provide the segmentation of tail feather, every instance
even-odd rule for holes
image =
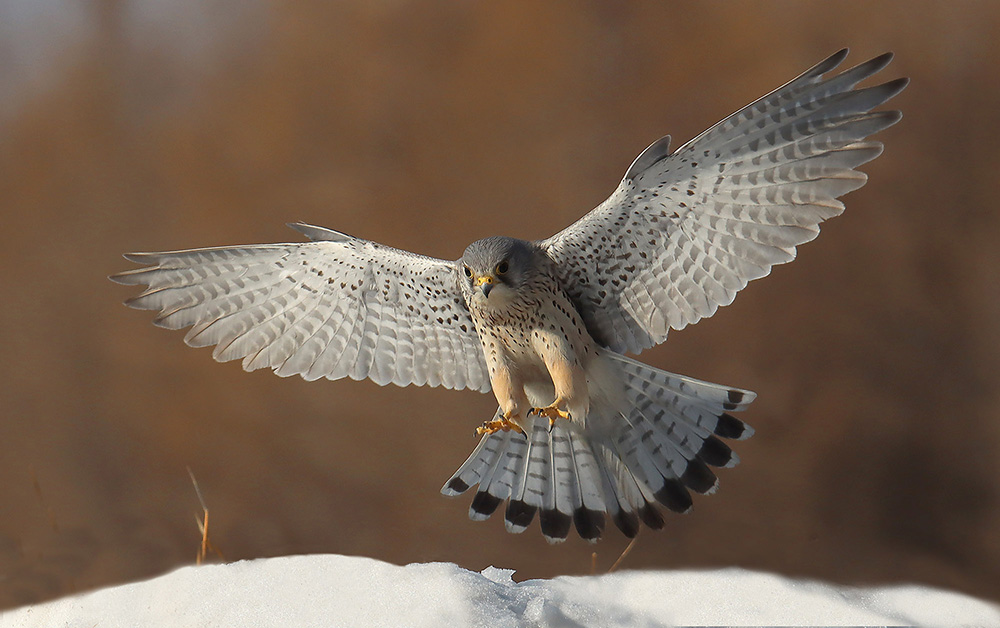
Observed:
[[[639,520],[638,511],[646,506],[647,502],[641,491],[634,475],[626,468],[625,463],[608,449],[603,449],[604,464],[602,467],[607,481],[608,499],[616,502],[617,512],[612,512],[612,517],[617,527],[629,538],[633,538],[638,534],[639,526]]]
[[[703,381],[654,368],[620,354],[606,351],[604,355],[620,364],[625,374],[639,384],[628,384],[649,391],[660,399],[674,399],[681,403],[685,401],[693,402],[706,409],[717,409],[721,411],[735,411],[744,410],[756,397],[756,393],[748,390],[735,388]]]
[[[566,539],[574,522],[583,537],[598,538],[603,527],[603,508],[596,502],[602,491],[592,483],[597,463],[575,444],[574,431],[560,424],[549,431],[546,421],[536,421],[530,432],[530,439],[526,441],[522,435],[517,437],[525,443],[528,450],[523,467],[518,468],[520,481],[509,494],[510,499],[505,517],[505,525],[510,532],[518,533],[526,529],[537,511],[544,537],[551,542],[559,542]],[[577,465],[577,458],[581,459],[583,467]],[[583,506],[586,497],[588,507]]]
[[[679,414],[692,425],[723,437],[741,440],[748,438],[754,433],[752,428],[727,413],[744,410],[756,399],[756,392],[728,387],[670,373],[653,368],[629,358],[608,352],[610,356],[621,364],[626,380],[626,394],[642,394],[654,404],[674,414]]]
[[[470,507],[469,517],[473,520],[486,520],[509,495],[509,485],[503,484],[503,478],[514,473],[508,473],[508,467],[505,463],[518,456],[518,450],[524,447],[512,439],[513,434],[509,432],[502,432],[498,437],[497,449],[499,453],[482,475],[479,482],[480,489],[475,496]]]
[[[685,408],[671,407],[664,407],[643,394],[630,391],[628,397],[634,401],[635,411],[642,413],[653,425],[655,429],[654,433],[669,441],[679,454],[688,460],[700,459],[710,465],[717,467],[732,467],[739,463],[739,457],[710,430],[705,428],[705,415],[709,416],[718,423],[718,417],[689,405]],[[749,429],[741,422],[729,416],[730,421],[740,424],[739,434]]]
[[[642,419],[644,427],[648,433],[644,433],[641,438],[650,441],[655,445],[654,456],[665,456],[672,462],[671,469],[675,477],[681,478],[690,464],[699,460],[717,467],[734,467],[738,460],[727,445],[723,443],[710,432],[686,419],[685,415],[672,413],[641,393],[634,391],[629,391],[628,399],[633,403],[633,414]],[[671,456],[671,451],[677,455]]]
[[[511,494],[519,473],[523,467],[526,456],[527,443],[525,438],[519,434],[511,432],[504,433],[508,443],[501,461],[487,485],[480,484],[480,491],[487,491],[493,495],[500,501],[508,499]]]
[[[543,534],[548,538],[559,540],[565,539],[572,524],[573,514],[582,504],[581,492],[579,484],[579,471],[575,466],[569,430],[561,429],[557,431],[551,433],[550,460],[552,493],[540,517]]]
[[[627,420],[629,424],[628,429],[622,430],[614,443],[614,450],[624,462],[627,469],[636,479],[640,488],[646,488],[644,495],[645,499],[655,501],[655,493],[661,490],[667,480],[672,478],[673,474],[669,469],[670,459],[661,453],[655,459],[643,437],[649,434],[649,430],[643,430],[641,423],[641,415],[632,414],[626,418],[623,414],[622,420]]]
[[[552,482],[553,478],[550,453],[551,445],[551,438],[541,426],[536,424],[530,435],[530,446],[523,493],[522,498],[525,503],[537,509],[544,509],[552,499],[554,491]]]
[[[679,430],[675,424],[664,425],[665,421],[649,405],[649,401],[639,396],[630,416],[630,421],[638,435],[639,442],[647,449],[650,456],[656,463],[657,468],[665,478],[680,478],[690,461],[697,456],[690,446],[686,446],[687,441],[679,437]]]
[[[509,533],[522,533],[532,521],[537,510],[537,505],[529,503],[526,497],[533,462],[535,438],[527,438],[523,461],[518,464],[515,480],[505,513],[505,526]],[[531,437],[535,436],[533,431]]]
[[[469,457],[449,480],[442,489],[442,494],[449,496],[456,496],[465,492],[470,488],[478,484],[487,470],[500,454],[501,443],[499,437],[494,438],[492,434],[481,439]]]
[[[626,463],[624,470],[623,477],[627,475],[630,482],[638,489],[639,497],[635,503],[635,512],[640,520],[652,529],[660,529],[666,524],[659,510],[655,505],[657,501],[656,494],[652,489],[637,476],[631,472]]]
[[[573,436],[573,432],[569,432],[571,463],[571,471],[574,478],[579,501],[573,513],[574,524],[581,538],[592,541],[600,538],[605,526],[606,501],[601,470],[592,450],[583,438]],[[617,498],[613,506],[617,509]]]
[[[653,441],[655,433],[651,426],[640,413],[634,412],[628,417],[629,429],[625,438],[619,437],[619,446],[622,448],[626,465],[648,488],[646,494],[649,501],[661,503],[673,512],[684,514],[690,511],[693,503],[684,480],[690,463],[677,453],[671,445],[662,446]]]
[[[594,542],[602,536],[608,516],[627,537],[634,537],[642,524],[658,530],[665,522],[659,506],[678,513],[689,512],[693,503],[691,492],[706,494],[714,492],[719,482],[711,467],[732,467],[739,459],[722,439],[744,439],[754,431],[729,413],[744,410],[756,396],[750,391],[731,388],[661,371],[623,356],[606,352],[624,390],[615,407],[592,402],[590,414],[581,420],[559,421],[550,429],[546,420],[535,421],[526,436],[511,431],[485,435],[471,456],[442,488],[444,495],[457,495],[479,484],[469,515],[476,520],[488,518],[506,500],[505,529],[516,534],[525,530],[538,512],[542,533],[549,542],[565,541],[572,526],[582,538]]]

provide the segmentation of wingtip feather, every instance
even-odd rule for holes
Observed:
[[[894,53],[888,50],[887,52],[880,54],[861,65],[867,66],[869,70],[869,75],[873,75],[885,69],[891,62],[894,58]]]
[[[286,223],[287,226],[303,234],[311,241],[329,241],[344,242],[353,239],[350,235],[323,227],[311,225],[303,222],[294,222],[290,223]]]
[[[882,87],[886,90],[888,94],[885,99],[886,102],[900,93],[910,84],[910,77],[899,77],[899,78],[891,80],[883,84]]]
[[[109,280],[120,285],[140,285],[142,282],[136,279],[136,275],[146,270],[144,267],[139,269],[133,269],[112,274],[107,276]]]
[[[821,76],[831,71],[837,67],[845,60],[849,53],[849,48],[846,47],[839,50],[818,63],[804,73],[804,76],[814,77]]]
[[[161,253],[153,252],[127,252],[122,255],[123,258],[131,262],[138,263],[148,263],[149,258],[158,256]]]

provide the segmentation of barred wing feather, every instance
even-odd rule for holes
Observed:
[[[481,345],[457,284],[457,268],[454,263],[421,256],[318,227],[300,224],[290,225],[307,235],[312,242],[211,248],[170,252],[128,254],[126,258],[148,266],[112,276],[117,283],[149,286],[143,293],[126,302],[133,308],[159,311],[154,323],[173,330],[191,326],[184,340],[191,346],[215,346],[213,357],[220,361],[242,359],[244,369],[272,368],[281,377],[297,374],[307,379],[369,378],[379,384],[443,386],[454,389],[468,388],[488,393],[490,385]]]
[[[719,306],[727,305],[749,281],[767,275],[773,265],[793,260],[797,246],[815,238],[821,222],[844,211],[841,196],[864,185],[867,176],[853,169],[879,156],[883,145],[865,138],[899,121],[899,111],[871,111],[901,91],[908,81],[900,78],[874,87],[855,89],[855,85],[886,67],[892,54],[885,54],[835,76],[823,78],[847,57],[843,49],[782,87],[733,114],[670,154],[668,137],[654,143],[636,159],[612,197],[568,228],[540,243],[561,269],[564,287],[577,304],[592,335],[611,350],[635,353],[664,341],[669,329],[680,329],[714,313]]]

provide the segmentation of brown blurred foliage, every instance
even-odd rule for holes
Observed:
[[[48,67],[45,85],[26,94],[0,125],[0,234],[3,358],[0,368],[0,606],[11,606],[155,574],[193,561],[201,539],[193,516],[201,511],[185,467],[192,467],[211,512],[211,539],[229,560],[330,551],[398,562],[451,561],[476,571],[491,564],[517,570],[518,578],[587,573],[594,550],[603,571],[626,546],[615,530],[594,547],[575,539],[548,547],[535,526],[520,537],[506,534],[499,516],[480,524],[467,520],[468,499],[446,500],[438,488],[475,445],[473,430],[496,406],[491,396],[348,381],[311,383],[218,364],[119,303],[131,293],[105,279],[128,266],[124,252],[299,239],[283,223],[301,219],[410,250],[455,259],[470,241],[495,233],[534,238],[552,234],[604,199],[638,151],[665,132],[681,142],[845,45],[854,64],[889,49],[898,57],[883,78],[909,75],[914,82],[896,101],[904,121],[881,135],[887,152],[865,168],[872,179],[794,262],[751,286],[731,306],[641,357],[658,367],[757,390],[760,397],[746,417],[758,434],[737,448],[744,463],[721,474],[722,489],[658,533],[644,532],[624,565],[630,568],[742,566],[849,583],[920,582],[1000,598],[1000,288],[1000,214],[997,210],[1000,4],[912,2],[686,3],[407,1],[236,3],[181,4],[167,24],[137,15],[139,2],[83,1],[83,36]]]

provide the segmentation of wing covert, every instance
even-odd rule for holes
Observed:
[[[797,246],[817,237],[821,222],[844,211],[839,197],[862,186],[868,178],[854,169],[880,155],[883,144],[864,138],[899,121],[899,111],[871,111],[903,90],[907,78],[857,90],[854,86],[886,67],[893,56],[887,53],[826,80],[823,75],[842,63],[848,51],[842,50],[778,89],[723,120],[670,154],[667,137],[655,142],[635,160],[618,188],[607,200],[568,228],[539,243],[560,266],[564,287],[579,307],[588,328],[597,340],[616,351],[635,353],[664,341],[669,329],[680,329],[714,313],[721,306],[728,305],[749,281],[767,275],[773,265],[793,260]]]
[[[481,345],[460,292],[454,263],[422,256],[322,228],[299,224],[289,225],[308,236],[312,242],[210,248],[158,253],[126,254],[127,259],[148,266],[111,276],[117,283],[149,286],[143,293],[125,302],[133,308],[159,311],[153,323],[171,329],[190,327],[184,341],[191,346],[215,346],[213,357],[219,361],[242,359],[244,369],[272,368],[279,376],[300,375],[306,379],[369,378],[379,384],[412,384],[490,391],[490,383]]]

